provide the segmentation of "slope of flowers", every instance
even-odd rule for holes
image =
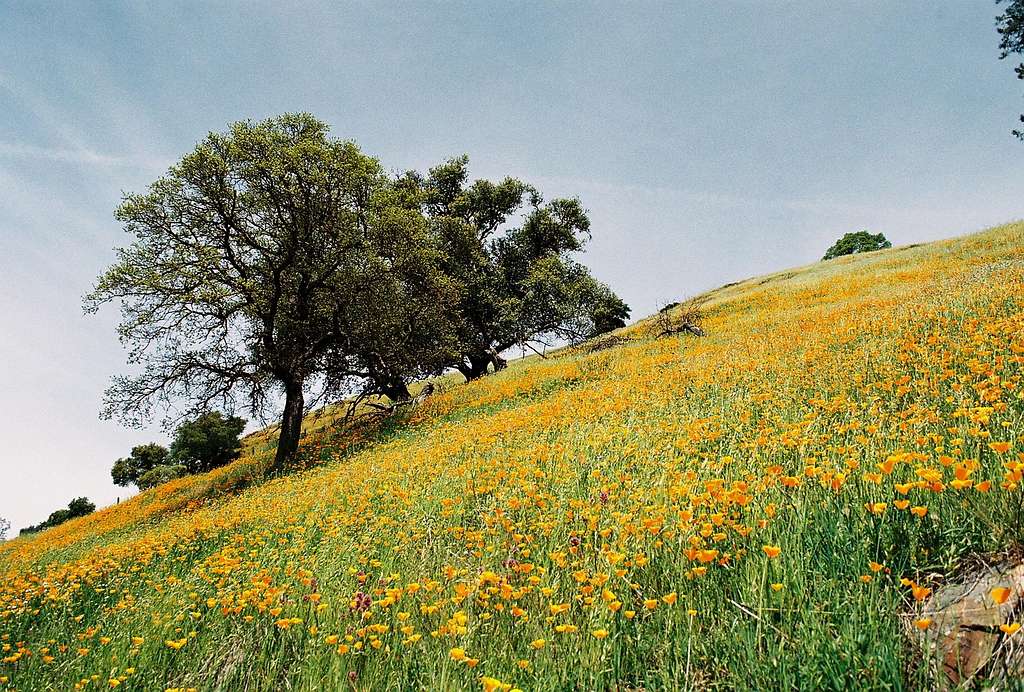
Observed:
[[[354,440],[315,433],[306,444],[324,464],[260,483],[256,452],[215,476],[181,480],[102,513],[0,548],[0,684],[12,689],[82,688],[169,689],[567,689],[717,687],[726,688],[929,687],[931,670],[908,625],[935,585],[971,558],[1015,549],[1021,539],[1024,460],[1024,225],[1011,225],[952,241],[846,258],[713,291],[704,337],[638,338],[616,349],[524,362],[472,385],[447,388],[404,421]]]

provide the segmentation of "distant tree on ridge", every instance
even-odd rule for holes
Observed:
[[[50,514],[47,520],[37,525],[24,528],[19,532],[22,534],[36,532],[43,529],[54,527],[72,519],[90,514],[95,511],[96,507],[87,497],[79,497],[70,501],[67,508],[57,510]]]
[[[841,256],[865,252],[869,252],[892,247],[890,243],[881,232],[873,235],[864,230],[856,232],[847,233],[828,249],[822,259],[828,260]]]

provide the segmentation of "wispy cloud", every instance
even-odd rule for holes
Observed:
[[[166,162],[150,156],[116,155],[106,154],[86,148],[68,148],[46,147],[0,141],[0,157],[56,161],[66,163],[95,166],[140,168],[149,169],[160,169],[166,166]]]
[[[800,197],[755,195],[665,186],[656,186],[572,177],[545,177],[528,178],[540,185],[541,189],[551,188],[571,194],[580,194],[586,202],[589,195],[611,196],[621,206],[631,199],[656,200],[660,207],[687,205],[721,210],[786,211],[811,220],[839,219],[890,220],[910,223],[917,219],[924,220],[923,226],[934,225],[940,218],[962,218],[965,208],[1000,210],[999,196],[984,194],[939,197],[931,196],[906,200],[897,203],[891,199],[868,198],[855,196],[825,195]],[[997,212],[992,218],[994,223],[1004,220]],[[1011,208],[1010,217],[1017,218]],[[939,230],[949,224],[939,224]],[[948,233],[957,232],[954,226]]]
[[[543,188],[550,186],[559,189],[579,190],[582,195],[587,190],[599,194],[614,194],[634,197],[639,196],[660,198],[684,199],[694,203],[724,207],[748,206],[756,202],[749,196],[740,196],[716,191],[689,189],[667,186],[655,186],[623,182],[615,182],[586,178],[559,176],[540,176],[529,179]]]
[[[124,123],[149,122],[144,113],[132,107],[126,95],[119,92],[115,87],[98,81],[91,84],[89,93],[101,107],[85,111],[89,117],[84,117],[82,112],[69,111],[65,104],[55,101],[52,95],[35,87],[29,80],[16,80],[0,69],[0,95],[10,99],[12,107],[25,112],[36,125],[35,140],[43,145],[0,139],[0,159],[41,160],[88,166],[103,169],[126,168],[149,171],[160,171],[167,167],[169,160],[154,153],[160,151],[159,146],[152,147],[155,134],[144,140],[137,137],[133,128],[125,127]],[[115,139],[132,153],[110,153],[94,146],[104,135],[103,128],[91,128],[89,133],[82,129],[82,122],[118,124]]]

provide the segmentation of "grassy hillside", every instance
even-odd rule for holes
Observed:
[[[1021,540],[1024,457],[1024,224],[943,242],[849,257],[731,285],[710,293],[704,337],[644,338],[638,326],[618,348],[524,361],[470,386],[449,386],[408,417],[346,434],[325,417],[305,437],[306,470],[268,481],[259,475],[268,458],[267,439],[252,438],[241,461],[210,474],[178,480],[108,509],[0,548],[1,682],[12,688],[235,689],[593,689],[930,687],[930,672],[909,625],[932,587],[956,575],[968,558],[1009,550]]]

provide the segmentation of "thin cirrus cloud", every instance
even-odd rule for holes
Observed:
[[[29,159],[95,166],[140,168],[150,170],[158,170],[166,164],[166,160],[144,155],[117,155],[107,154],[84,148],[62,148],[37,146],[19,143],[0,141],[0,157],[11,159]]]

